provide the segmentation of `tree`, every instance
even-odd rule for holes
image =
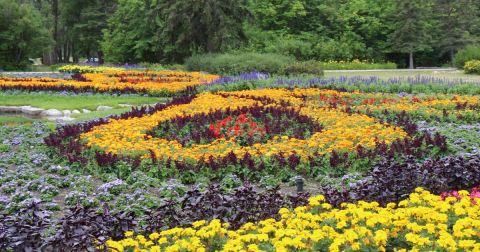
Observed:
[[[156,4],[156,1],[133,0],[119,0],[116,10],[108,20],[107,28],[103,32],[103,39],[101,43],[101,47],[105,55],[107,61],[116,62],[127,63],[146,61],[152,62],[161,60],[163,55],[161,46],[162,42],[157,39],[162,30],[163,24],[161,16],[155,8],[152,8],[152,4]]]
[[[44,26],[43,19],[39,11],[29,4],[19,4],[14,1],[8,0],[0,0],[0,69],[23,69],[27,66],[29,57],[40,57],[47,48],[51,42],[48,31]]]
[[[75,61],[78,59],[78,54],[85,56],[90,59],[94,56],[98,57],[99,63],[103,64],[103,53],[100,46],[100,42],[102,41],[102,30],[107,27],[107,21],[109,14],[113,12],[117,1],[111,0],[75,0],[70,2],[70,10],[66,12],[70,14],[67,22],[71,28],[71,34],[72,40],[70,41],[71,47],[71,52]]]
[[[428,0],[423,1],[411,0],[393,0],[393,13],[389,13],[392,20],[392,27],[393,31],[389,34],[387,42],[390,51],[394,52],[407,53],[409,56],[409,68],[414,69],[414,53],[430,50],[432,48],[435,23],[432,14],[433,6],[432,1]]]
[[[238,46],[241,42],[246,40],[243,26],[250,14],[247,4],[247,0],[184,0],[180,1],[174,0],[160,0],[155,8],[162,16],[162,20],[164,20],[164,26],[160,35],[160,41],[164,41],[164,54],[168,57],[170,61],[179,62],[186,57],[196,53],[211,53],[224,51]]]
[[[470,44],[478,40],[478,35],[474,34],[479,25],[480,20],[479,15],[480,14],[478,9],[475,5],[477,1],[475,0],[437,0],[436,4],[436,8],[438,15],[439,27],[440,33],[438,46],[442,52],[449,52],[450,60],[453,66],[454,56],[455,52],[469,44]]]

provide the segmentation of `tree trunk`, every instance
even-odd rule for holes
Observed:
[[[43,53],[45,54],[42,56],[42,64],[46,65],[50,65],[55,64],[58,62],[58,58],[55,50],[53,47],[52,51],[51,51],[47,53]]]
[[[409,69],[414,69],[414,63],[413,56],[413,52],[410,52],[409,55]]]
[[[71,50],[73,59],[73,63],[79,64],[77,63],[79,63],[79,59],[77,54],[75,50],[75,44],[73,41],[71,44]]]
[[[54,19],[53,36],[54,44],[53,51],[51,54],[51,59],[50,64],[54,64],[58,63],[59,57],[58,38],[58,21],[59,17],[58,4],[58,0],[52,0],[52,12]]]
[[[104,56],[102,51],[98,51],[98,63],[101,65],[105,64],[104,63]]]
[[[451,66],[454,67],[454,49],[452,49],[454,48],[450,49],[450,56],[451,62]]]
[[[68,39],[64,44],[64,50],[63,48],[64,52],[63,54],[64,56],[63,61],[64,63],[68,63],[69,62],[69,58],[67,57],[69,57],[68,50],[69,46]]]

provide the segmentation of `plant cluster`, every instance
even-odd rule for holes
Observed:
[[[371,201],[375,201],[382,205],[385,205],[390,202],[397,202],[404,199],[417,187],[423,187],[434,193],[441,193],[450,190],[459,190],[465,188],[471,188],[476,185],[480,184],[480,179],[477,174],[480,172],[480,158],[474,155],[469,157],[453,156],[449,156],[439,159],[429,159],[419,163],[415,157],[408,157],[404,160],[386,159],[380,161],[373,165],[372,170],[366,173],[363,178],[345,186],[325,186],[321,188],[321,192],[326,198],[329,203],[338,206],[346,202],[356,202],[360,200]]]
[[[126,231],[135,230],[142,232],[152,232],[156,230],[172,228],[179,226],[186,226],[195,221],[202,220],[211,220],[218,218],[230,224],[232,228],[238,228],[248,222],[269,218],[279,218],[278,210],[284,207],[294,208],[308,203],[308,194],[301,194],[285,197],[278,192],[278,188],[259,193],[250,185],[242,186],[228,192],[217,185],[213,185],[202,191],[196,188],[189,190],[180,198],[167,200],[157,208],[146,212],[141,217],[130,211],[112,211],[105,207],[100,211],[93,207],[83,207],[78,205],[71,208],[60,219],[53,219],[51,211],[45,208],[44,202],[32,201],[23,209],[10,215],[0,215],[0,249],[5,250],[12,249],[16,251],[33,250],[38,249],[60,251],[90,251],[103,244],[110,238],[117,239],[123,239]]]
[[[476,45],[470,45],[466,47],[458,51],[458,52],[455,56],[453,62],[456,67],[460,69],[464,68],[466,62],[471,61],[480,60],[480,46]]]
[[[480,74],[480,60],[474,60],[470,61],[467,61],[464,66],[464,69],[465,73],[470,74]]]
[[[301,115],[293,109],[278,107],[274,107],[264,108],[260,106],[255,106],[251,107],[224,111],[220,110],[212,111],[207,114],[199,114],[192,116],[178,116],[170,120],[161,123],[153,130],[148,133],[154,137],[177,141],[184,146],[190,146],[193,144],[204,144],[209,143],[217,139],[229,139],[233,138],[243,146],[249,145],[250,146],[256,143],[264,143],[275,136],[285,135],[299,139],[305,139],[309,137],[312,132],[320,131],[322,127],[309,118]]]
[[[67,91],[105,93],[131,93],[148,94],[154,96],[166,96],[183,95],[194,92],[195,87],[206,84],[219,78],[219,76],[206,74],[197,72],[154,71],[144,71],[126,70],[119,68],[85,67],[95,69],[95,72],[91,73],[82,66],[65,66],[65,71],[71,71],[75,73],[71,79],[67,79],[42,77],[22,78],[8,77],[0,77],[0,90],[52,91],[62,92]]]
[[[66,73],[76,74],[95,73],[100,73],[108,71],[122,71],[123,69],[124,68],[112,67],[98,67],[87,65],[83,66],[77,65],[65,65],[63,66],[62,66],[57,69],[59,72]]]
[[[308,204],[291,210],[284,208],[280,209],[281,220],[267,219],[255,223],[249,222],[237,229],[229,230],[229,225],[219,220],[194,222],[190,227],[161,230],[145,235],[136,235],[132,232],[126,233],[127,238],[120,240],[109,240],[105,243],[109,251],[124,251],[146,249],[153,251],[185,250],[208,251],[289,251],[293,250],[316,251],[341,251],[350,250],[354,251],[373,250],[377,251],[400,250],[467,250],[472,251],[480,249],[480,223],[478,213],[480,206],[478,198],[471,202],[468,191],[458,192],[464,198],[459,200],[453,196],[444,199],[421,188],[416,188],[414,192],[408,195],[407,199],[381,207],[377,201],[369,202],[361,201],[355,204],[344,203],[338,208],[332,208],[322,195],[311,197]]]

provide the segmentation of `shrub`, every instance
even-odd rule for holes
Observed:
[[[289,76],[292,75],[310,74],[312,75],[323,76],[324,72],[322,63],[318,61],[311,60],[309,61],[300,61],[292,63],[293,64],[286,65],[281,69],[280,74]]]
[[[364,179],[351,184],[346,188],[338,188],[334,186],[326,186],[322,188],[322,193],[330,204],[337,206],[344,202],[356,202],[360,200],[371,201],[376,201],[383,205],[389,202],[397,202],[404,199],[417,187],[423,187],[434,193],[439,193],[450,190],[455,190],[467,188],[471,188],[480,183],[480,179],[478,175],[480,172],[480,158],[477,156],[449,156],[439,159],[429,159],[419,163],[412,157],[407,157],[404,161],[391,159],[384,159],[375,164],[371,171],[367,173]]]
[[[480,74],[480,60],[470,60],[472,61],[467,61],[464,66],[465,73],[470,74]]]
[[[454,65],[458,68],[462,68],[464,67],[466,62],[472,60],[480,60],[480,46],[476,46],[472,45],[461,50],[455,55],[454,60]]]
[[[273,74],[279,73],[284,66],[294,62],[294,58],[286,56],[274,54],[244,53],[242,54],[206,54],[193,56],[187,59],[185,63],[187,71],[205,71],[211,73],[226,75],[236,75],[241,73],[258,71],[259,72],[265,72]]]

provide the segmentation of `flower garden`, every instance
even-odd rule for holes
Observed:
[[[30,77],[0,77],[0,90],[21,93],[47,92],[94,93],[169,97],[168,103],[133,107],[129,112],[91,120],[53,126],[37,122],[30,125],[0,126],[0,251],[40,250],[57,251],[399,251],[480,251],[480,92],[480,83],[425,77],[383,80],[363,77],[330,79],[273,77],[262,73],[248,73],[237,76],[225,77],[196,72],[129,70],[114,68],[66,66],[60,69],[68,78]],[[294,189],[299,180],[305,184],[305,190]]]
[[[0,78],[0,90],[8,90],[10,89],[35,91],[40,90],[55,91],[108,92],[131,93],[147,93],[159,96],[171,96],[186,92],[190,90],[194,87],[214,80],[219,78],[219,76],[192,72],[154,71],[150,72],[146,71],[126,71],[120,68],[106,67],[100,67],[97,69],[90,67],[65,66],[59,69],[62,72],[69,72],[74,73],[69,80],[53,78],[10,78],[6,77]]]

